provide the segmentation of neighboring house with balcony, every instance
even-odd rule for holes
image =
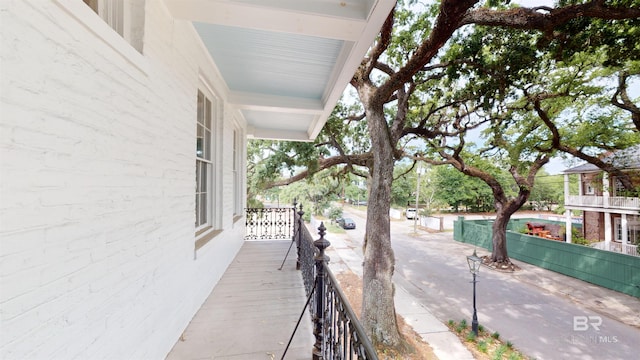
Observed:
[[[0,62],[0,107],[0,358],[67,359],[71,358],[158,359],[166,355],[241,248],[245,234],[246,146],[248,138],[308,141],[315,139],[396,1],[388,0],[312,1],[135,0],[10,0],[0,2]]]
[[[612,164],[626,173],[636,187],[636,191],[629,192],[625,189],[620,180],[591,164],[585,164],[568,169],[564,171],[565,185],[565,204],[567,219],[570,219],[571,210],[583,211],[583,235],[586,239],[599,242],[594,246],[604,249],[636,255],[636,245],[640,240],[640,201],[637,191],[640,186],[640,146],[635,146],[609,154],[602,158],[604,162]],[[578,177],[578,194],[570,194],[569,189],[569,177],[575,173]],[[571,237],[567,232],[567,241],[571,243]]]

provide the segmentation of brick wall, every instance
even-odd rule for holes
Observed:
[[[587,211],[584,211],[584,235],[585,239],[590,240],[599,240],[604,239],[604,217],[603,213]]]
[[[221,199],[223,232],[194,254],[194,155],[197,88],[201,77],[209,79],[215,91],[221,88],[190,25],[171,18],[160,0],[146,0],[145,37],[143,55],[129,49],[123,39],[115,37],[81,1],[3,1],[0,5],[2,39],[0,147],[1,200],[0,307],[0,359],[137,358],[164,358],[242,244],[243,224],[232,222],[233,198],[228,194]],[[233,128],[230,109],[225,109],[222,150],[231,155]],[[230,156],[222,156],[222,185],[226,195],[233,184]],[[217,94],[224,101],[224,92]]]

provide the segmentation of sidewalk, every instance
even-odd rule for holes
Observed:
[[[457,336],[449,331],[446,325],[440,322],[427,308],[400,286],[396,285],[395,301],[396,311],[432,348],[436,356],[440,359],[473,360],[474,358],[469,350],[465,347]],[[363,258],[359,247],[355,248],[347,243],[345,235],[331,234],[331,246],[325,251],[330,258],[329,266],[336,275],[345,272],[351,271],[362,278],[362,264]]]

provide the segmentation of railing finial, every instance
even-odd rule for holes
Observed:
[[[325,256],[324,251],[329,245],[330,247],[330,242],[323,237],[326,235],[326,227],[324,226],[324,222],[321,222],[320,226],[318,228],[318,233],[321,237],[319,239],[314,241],[314,245],[320,250],[319,257],[320,255]],[[326,258],[327,262],[329,259],[327,256]]]
[[[313,321],[313,332],[315,342],[312,349],[312,359],[317,360],[343,359],[378,360],[376,353],[363,328],[338,283],[327,264],[328,258],[325,254],[325,249],[331,244],[325,239],[326,229],[323,222],[318,229],[321,238],[314,241],[314,237],[304,225],[300,232],[304,234],[300,239],[302,272]]]
[[[331,243],[323,237],[326,235],[326,229],[322,221],[319,227],[318,227],[320,238],[314,241],[314,246],[319,250],[315,257],[314,257],[316,269],[316,279],[315,283],[316,307],[313,319],[314,323],[314,334],[316,341],[313,348],[312,355],[313,360],[324,360],[323,346],[324,342],[325,326],[325,315],[324,310],[325,306],[326,278],[327,274],[325,268],[330,258],[325,254],[325,250]]]

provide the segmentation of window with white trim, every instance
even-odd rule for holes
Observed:
[[[202,91],[198,90],[197,101],[197,119],[196,142],[196,181],[195,204],[195,213],[196,217],[195,222],[196,232],[200,233],[204,230],[213,226],[213,214],[214,210],[213,201],[213,183],[214,179],[213,168],[213,151],[212,146],[214,117],[213,116],[214,112],[212,107],[213,103]]]
[[[627,230],[628,240],[630,244],[637,244],[640,240],[640,217],[636,216],[627,216]],[[614,241],[622,242],[622,222],[620,217],[614,218],[615,237]]]
[[[614,192],[613,196],[625,196],[627,191],[622,182],[620,179],[616,178],[614,180]]]
[[[595,189],[590,181],[585,184],[586,189],[585,190],[585,194],[590,195],[594,195],[595,193]]]
[[[121,36],[139,52],[142,54],[144,29],[144,16],[145,0],[82,0],[88,6],[106,22],[109,26]]]

